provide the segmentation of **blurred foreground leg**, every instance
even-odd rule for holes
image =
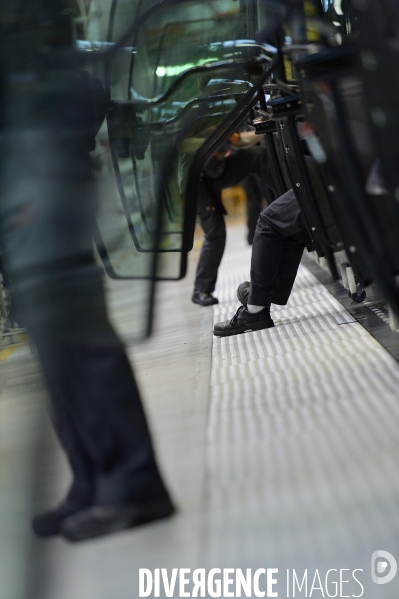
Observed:
[[[93,262],[92,245],[95,218],[96,198],[89,158],[94,136],[104,116],[96,121],[99,112],[91,80],[86,73],[67,67],[65,58],[71,36],[66,33],[61,1],[46,4],[34,1],[20,3],[17,22],[15,14],[9,31],[5,26],[4,40],[7,52],[3,53],[3,111],[1,115],[2,139],[0,160],[2,192],[0,208],[0,233],[4,266],[13,286],[15,301],[29,333],[36,345],[50,394],[54,423],[60,440],[68,456],[73,474],[73,482],[66,499],[57,509],[35,518],[33,524],[36,534],[46,536],[64,531],[66,537],[76,540],[98,536],[171,514],[174,509],[157,467],[150,436],[136,383],[123,346],[108,321],[101,271]],[[49,64],[41,62],[43,55],[48,56],[52,42],[57,48]],[[69,521],[79,513],[81,519]]]

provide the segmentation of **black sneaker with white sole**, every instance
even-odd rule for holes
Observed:
[[[255,314],[250,313],[246,310],[246,306],[242,305],[238,309],[235,315],[231,320],[215,324],[213,331],[213,335],[220,337],[235,335],[251,331],[255,331],[270,328],[274,326],[274,323],[270,315],[270,311],[268,307]]]

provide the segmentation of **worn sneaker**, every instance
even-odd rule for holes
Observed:
[[[88,508],[89,507],[85,502],[80,505],[74,504],[69,504],[66,500],[56,508],[42,513],[34,517],[32,521],[32,528],[36,535],[40,537],[47,537],[57,535],[60,533],[63,521],[79,512]]]
[[[237,291],[237,298],[239,302],[243,305],[247,304],[249,292],[250,282],[246,281],[245,281],[238,286]]]
[[[61,533],[63,537],[70,541],[81,541],[91,539],[110,534],[154,521],[172,516],[176,511],[168,495],[164,497],[148,501],[143,504],[97,505],[81,511],[71,516],[63,521],[61,527]]]
[[[193,298],[191,298],[193,302],[202,306],[208,306],[216,304],[218,304],[218,299],[212,296],[212,294],[207,293],[196,290],[195,289],[192,297]]]
[[[270,328],[274,326],[274,323],[270,315],[270,311],[268,307],[255,314],[250,313],[246,310],[246,306],[242,305],[238,309],[233,318],[229,321],[218,323],[214,325],[213,334],[220,337],[229,336],[251,331],[255,331]]]

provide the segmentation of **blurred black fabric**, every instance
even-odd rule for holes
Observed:
[[[256,228],[252,249],[251,264],[251,282],[248,299],[249,304],[260,306],[268,306],[271,302],[276,304],[285,305],[289,299],[299,266],[303,252],[309,240],[305,223],[294,193],[292,189],[277,199],[260,214]]]
[[[0,236],[4,267],[13,285],[14,296],[29,333],[36,345],[50,394],[54,424],[60,440],[68,456],[74,476],[67,500],[73,511],[95,504],[139,503],[168,495],[157,467],[151,440],[135,379],[123,346],[109,322],[103,285],[103,271],[93,262],[92,245],[96,205],[96,193],[88,154],[95,146],[95,135],[104,120],[105,98],[101,81],[92,79],[87,72],[68,68],[67,53],[72,52],[69,20],[63,17],[63,2],[48,3],[34,0],[8,4],[1,2],[2,13],[1,106],[1,177]]]
[[[257,145],[251,148],[238,150],[222,161],[213,156],[204,170],[203,176],[199,184],[197,203],[197,214],[205,236],[197,268],[194,289],[211,294],[214,290],[216,284],[218,269],[223,256],[226,240],[226,228],[224,218],[225,210],[221,200],[222,189],[235,186],[243,181],[247,192],[248,231],[248,239],[252,242],[257,218],[262,208],[262,191],[259,185],[253,180],[255,177],[267,181],[271,180],[265,161],[265,154],[263,148]]]

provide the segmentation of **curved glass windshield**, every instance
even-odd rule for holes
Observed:
[[[119,182],[119,191],[137,251],[179,252],[183,245],[185,211],[190,208],[184,203],[186,178],[189,163],[208,135],[234,107],[239,96],[248,91],[256,78],[252,71],[259,75],[271,59],[263,47],[250,40],[242,39],[243,29],[239,6],[236,1],[181,2],[175,5],[156,5],[142,15],[132,36],[131,52],[120,52],[120,60],[111,62],[108,73],[109,93],[112,105],[108,121],[109,136],[113,163]],[[126,22],[125,4],[117,4],[111,32],[121,30],[117,23]],[[255,57],[260,61],[255,67]]]
[[[124,45],[105,65],[96,66],[96,74],[103,79],[108,100],[107,119],[98,135],[93,164],[99,184],[98,238],[97,243],[110,275],[117,278],[177,279],[185,275],[186,253],[191,248],[196,206],[195,192],[188,192],[190,166],[205,142],[232,112],[242,96],[248,92],[274,60],[269,48],[247,38],[242,3],[232,0],[188,0],[153,2],[114,0],[106,11],[94,1],[94,16],[87,28],[87,50],[95,51],[106,44],[112,46],[123,37]]]

